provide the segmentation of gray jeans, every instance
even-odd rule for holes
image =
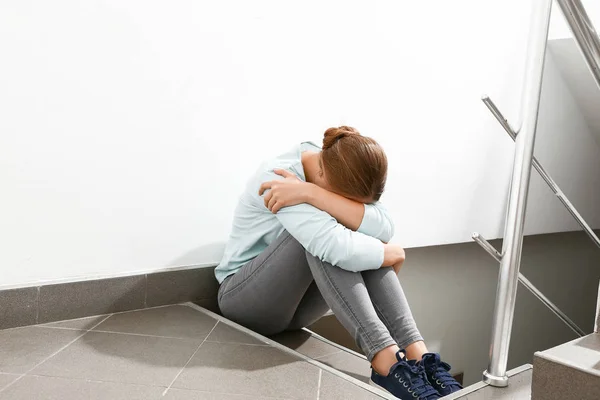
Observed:
[[[289,330],[295,330],[313,324],[330,309],[355,340],[370,361],[381,350],[395,343],[401,348],[422,339],[396,274],[392,268],[383,268],[360,272],[350,272],[322,261],[308,253],[296,239],[285,231],[253,260],[244,265],[237,273],[226,278],[219,290],[218,299],[220,308],[224,316],[263,335],[270,335]]]

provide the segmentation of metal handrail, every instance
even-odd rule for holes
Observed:
[[[599,333],[600,331],[600,285],[599,283],[598,294],[598,298],[596,310],[596,319],[594,328],[594,332]]]
[[[552,0],[539,0],[533,2],[531,31],[529,38],[522,104],[523,114],[523,124],[516,139],[515,154],[504,235],[502,256],[500,260],[500,267],[493,322],[489,365],[483,376],[484,382],[497,387],[508,386],[507,366],[509,346],[513,320],[520,266],[526,208],[540,100],[543,70],[550,19]]]
[[[563,322],[577,335],[580,337],[585,336],[585,332],[572,320],[557,306],[523,275],[519,271],[518,278],[520,283],[526,288]],[[489,242],[478,233],[473,233],[472,238],[476,242],[493,257],[496,261],[501,262],[502,256]]]
[[[509,346],[515,307],[517,285],[519,281],[527,288],[576,333],[581,336],[584,332],[519,272],[521,257],[525,216],[532,164],[551,189],[596,245],[600,247],[600,240],[533,155],[539,109],[543,71],[552,4],[552,0],[539,0],[533,3],[532,21],[528,47],[525,79],[522,104],[523,116],[523,125],[519,133],[515,131],[488,97],[482,99],[516,144],[504,237],[502,255],[488,242],[476,233],[472,238],[500,263],[500,268],[493,322],[489,365],[483,376],[483,380],[493,386],[504,387],[508,385],[508,378],[506,372]],[[600,40],[580,0],[557,0],[588,66],[600,89]]]
[[[600,38],[587,14],[583,5],[580,0],[557,0],[565,18],[574,36],[576,42],[585,59],[586,63],[592,74],[599,88],[600,88]]]
[[[535,157],[533,157],[532,162],[533,166],[547,184],[552,191],[578,223],[585,232],[596,245],[600,248],[600,240],[591,227],[587,223],[575,207],[568,199],[555,182],[539,163]],[[506,119],[499,110],[494,103],[489,97],[485,96],[481,99],[512,139],[516,141],[517,133],[512,128]]]

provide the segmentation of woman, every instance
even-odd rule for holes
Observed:
[[[314,323],[330,309],[354,338],[372,364],[372,382],[400,398],[436,399],[461,388],[448,372],[451,366],[440,361],[439,355],[429,353],[417,328],[397,276],[405,256],[403,248],[389,242],[394,233],[394,224],[386,210],[378,201],[384,190],[387,174],[387,159],[383,150],[373,139],[363,136],[354,128],[342,126],[325,131],[322,149],[309,142],[300,144],[291,151],[264,163],[250,180],[236,207],[231,235],[222,260],[215,272],[220,285],[218,300],[223,315],[263,335],[271,335],[288,330],[300,329]]]

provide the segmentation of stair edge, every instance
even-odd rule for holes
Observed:
[[[328,365],[311,358],[285,346],[271,339],[249,329],[213,312],[191,302],[185,302],[180,304],[187,306],[212,317],[217,320],[223,323],[262,341],[281,351],[297,357],[306,362],[322,370],[330,373],[373,394],[381,398],[391,400],[397,400],[394,396],[370,385],[344,373]]]
[[[592,369],[582,367],[575,364],[570,360],[567,360],[563,358],[547,354],[543,352],[534,352],[534,359],[537,357],[553,363],[563,365],[563,366],[577,370],[581,372],[600,377],[600,371]]]
[[[480,381],[466,387],[461,390],[443,398],[446,400],[452,400],[459,399],[465,396],[473,393],[477,391],[481,390],[490,385],[482,381]],[[512,369],[507,372],[507,376],[510,378],[527,371],[533,369],[533,364],[524,364],[520,366]]]

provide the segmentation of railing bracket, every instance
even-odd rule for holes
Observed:
[[[583,337],[586,333],[557,306],[524,276],[519,272],[518,277],[518,281],[524,286],[564,323],[579,337]],[[475,231],[472,235],[472,239],[477,243],[489,254],[497,261],[501,262],[502,258],[502,254],[495,249],[487,240]],[[488,380],[493,379],[488,376]]]
[[[500,124],[505,130],[513,140],[516,140],[517,133],[511,126],[507,119],[503,115],[495,104],[488,95],[484,95],[481,100],[488,108]]]
[[[532,165],[552,191],[578,223],[584,231],[596,245],[600,248],[600,239],[588,224],[570,201],[564,194],[556,183],[545,170],[536,158],[532,157]],[[511,127],[509,123],[492,100],[487,96],[483,96],[482,101],[513,140],[516,140],[517,132]]]
[[[489,254],[497,260],[495,261],[501,262],[502,258],[502,254],[495,249],[487,240],[478,233],[474,232],[472,235],[472,239],[477,243]]]

